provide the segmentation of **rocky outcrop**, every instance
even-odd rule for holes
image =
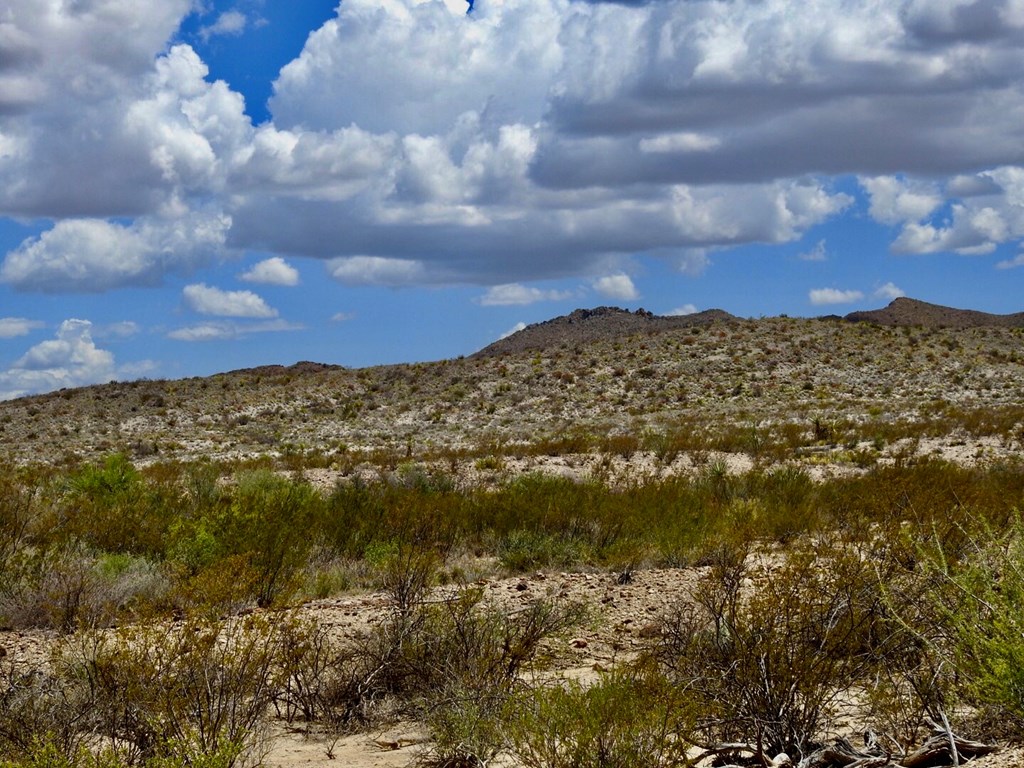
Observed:
[[[1024,327],[1024,312],[1005,315],[993,314],[972,310],[958,309],[929,303],[909,298],[902,297],[896,299],[883,309],[853,312],[845,316],[846,320],[856,322],[868,322],[880,325],[961,328],[984,327]]]
[[[592,309],[578,309],[567,315],[532,325],[492,344],[477,352],[473,357],[489,357],[500,355],[544,350],[565,346],[574,347],[592,342],[623,338],[639,334],[708,325],[717,322],[736,321],[734,316],[722,310],[714,309],[682,316],[659,316],[643,309],[633,312],[620,308],[603,306]]]

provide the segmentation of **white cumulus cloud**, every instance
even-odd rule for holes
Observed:
[[[996,264],[996,268],[1005,270],[1024,266],[1024,253],[1021,253],[1010,259],[1000,261]]]
[[[351,285],[383,285],[396,286],[413,284],[425,279],[425,270],[423,264],[416,260],[388,258],[373,256],[353,256],[333,259],[327,262],[327,268],[332,277],[343,283]]]
[[[27,335],[32,331],[41,328],[45,326],[45,322],[23,318],[8,317],[6,318],[0,318],[0,338],[12,338]]]
[[[484,306],[526,305],[544,301],[559,301],[572,298],[572,291],[546,290],[515,283],[492,286],[485,294],[478,299],[479,303]]]
[[[841,290],[833,288],[822,288],[809,290],[809,299],[812,305],[818,306],[823,305],[827,305],[846,304],[858,301],[864,298],[863,292],[856,290]]]
[[[798,258],[805,261],[826,261],[828,257],[826,246],[826,241],[823,239],[817,242],[814,247],[809,250],[799,254]]]
[[[892,225],[918,221],[928,216],[943,203],[943,197],[936,184],[932,183],[902,179],[892,176],[881,176],[870,178],[860,178],[860,184],[869,196],[869,214],[876,220],[882,223]]]
[[[481,1],[468,17],[463,0],[346,0],[279,73],[271,103],[273,122],[253,127],[240,93],[216,79],[194,49],[173,39],[196,4],[190,0],[75,2],[6,0],[0,40],[0,215],[52,220],[53,228],[6,254],[0,279],[23,291],[103,291],[130,285],[157,285],[167,273],[188,274],[231,250],[322,258],[337,281],[354,286],[459,283],[494,286],[606,274],[638,254],[708,253],[738,245],[794,242],[854,206],[838,179],[854,175],[867,195],[871,220],[898,228],[891,250],[898,253],[984,254],[1024,235],[1024,169],[1020,168],[1024,19],[1017,2],[790,2],[786,0],[661,0],[657,2]],[[249,25],[243,6],[216,15],[199,35],[239,34]]]
[[[243,281],[257,283],[284,286],[294,286],[299,284],[299,274],[297,270],[281,257],[272,257],[259,262],[239,276]]]
[[[504,339],[518,332],[523,330],[527,327],[526,323],[522,322],[517,322],[514,326],[503,333],[499,336],[499,340]]]
[[[0,400],[49,391],[61,388],[108,382],[118,377],[113,354],[96,346],[91,335],[91,322],[84,320],[71,319],[63,321],[56,333],[56,338],[41,342],[31,348],[15,362],[9,370],[0,373]]]
[[[253,318],[269,318],[276,317],[278,313],[259,296],[251,291],[226,291],[200,283],[186,286],[183,290],[183,297],[186,305],[195,312],[202,314],[226,317]]]
[[[688,303],[668,311],[667,316],[684,316],[694,314],[699,311],[695,304]]]
[[[594,289],[603,296],[616,300],[631,301],[639,298],[639,294],[631,278],[623,272],[599,278],[593,282]]]
[[[892,282],[887,282],[874,291],[874,296],[877,298],[886,299],[891,301],[897,298],[904,297],[906,293]]]
[[[249,20],[244,13],[236,10],[232,10],[221,13],[212,24],[205,26],[200,29],[200,35],[204,41],[214,36],[229,35],[236,36],[241,34],[245,29]]]
[[[303,325],[279,319],[245,324],[232,321],[221,321],[201,323],[172,330],[166,334],[168,338],[179,341],[192,342],[199,342],[229,340],[241,338],[252,334],[300,331],[306,329]]]
[[[195,213],[175,219],[145,217],[128,226],[97,219],[71,219],[58,222],[53,228],[25,241],[16,249],[8,253],[0,267],[0,280],[18,289],[57,293],[98,292],[131,285],[156,285],[168,273],[186,273],[213,260],[223,252],[230,219],[224,215]]]

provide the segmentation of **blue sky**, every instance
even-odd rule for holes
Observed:
[[[436,359],[470,353],[517,327],[588,306],[610,304],[668,314],[719,307],[742,316],[839,314],[884,305],[898,295],[1000,313],[1021,311],[1024,222],[1024,0],[821,0],[800,5],[782,0],[653,0],[628,4],[579,0],[478,0],[468,16],[466,0],[85,0],[9,0],[0,16],[0,398],[116,379],[179,377],[306,359],[354,366]]]

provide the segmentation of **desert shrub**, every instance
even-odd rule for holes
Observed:
[[[17,480],[13,469],[3,467],[0,471],[0,593],[11,569],[16,567],[18,562],[31,542],[31,526],[35,511],[35,489]]]
[[[591,686],[573,680],[537,687],[518,697],[508,719],[507,734],[513,754],[525,768],[631,768],[635,766],[688,766],[685,737],[692,728],[693,712],[681,691],[654,668],[626,667],[604,675]]]
[[[722,554],[688,600],[668,616],[653,653],[674,680],[689,692],[701,713],[697,725],[705,743],[745,741],[756,746],[762,755],[805,754],[832,719],[839,696],[863,679],[880,653],[885,654],[886,636],[877,630],[883,602],[873,568],[854,552],[817,542],[815,547],[798,548],[778,564],[769,562],[751,571],[751,560],[742,549]]]
[[[223,756],[225,768],[260,757],[265,712],[273,696],[277,628],[263,617],[252,616],[223,623],[194,619],[173,627],[156,625],[136,626],[109,633],[84,633],[65,643],[54,662],[55,673],[67,690],[87,690],[92,731],[109,740],[121,759],[132,766],[157,757],[190,763],[199,756]]]
[[[31,551],[19,560],[17,568],[11,568],[5,586],[0,592],[0,618],[8,625],[22,627],[52,627],[68,633],[79,628],[109,625],[118,620],[147,613],[162,600],[170,588],[168,577],[157,564],[145,558],[122,554],[92,554],[79,545]]]
[[[244,564],[243,579],[233,579],[235,585],[243,585],[261,606],[267,606],[284,597],[297,586],[296,579],[317,543],[317,524],[321,513],[322,499],[308,484],[292,481],[265,470],[240,473],[235,487],[229,492],[217,492],[202,474],[189,479],[193,490],[181,516],[170,526],[166,546],[168,556],[181,570],[186,580],[210,581],[226,574],[225,563]],[[234,603],[238,595],[226,595],[225,599]]]
[[[129,764],[120,757],[115,750],[109,748],[98,750],[89,749],[83,745],[70,754],[66,753],[50,740],[43,739],[33,743],[21,756],[8,760],[0,760],[0,768],[128,768]],[[229,746],[210,753],[191,754],[186,757],[159,757],[146,761],[147,768],[230,768],[237,756],[237,749]]]
[[[926,614],[912,613],[913,628],[927,641],[942,663],[948,663],[955,671],[955,692],[975,710],[974,724],[982,734],[1018,739],[1024,736],[1024,523],[1018,520],[1005,531],[990,530],[972,538],[970,549],[962,558],[947,557],[944,546],[938,543],[922,556],[921,578],[925,585],[922,595],[932,609]]]
[[[83,745],[68,753],[52,740],[40,739],[34,741],[17,757],[6,760],[0,759],[0,768],[123,768],[124,765],[111,750],[103,750],[97,754]]]
[[[101,464],[84,466],[67,477],[63,497],[57,502],[59,509],[59,532],[64,539],[80,542],[95,550],[154,556],[160,553],[171,505],[165,503],[124,454],[115,454],[105,458]]]
[[[583,563],[589,559],[588,550],[584,542],[564,535],[522,529],[513,531],[499,541],[496,547],[496,553],[502,566],[513,572],[522,572],[538,568],[557,566],[568,566]]]
[[[507,743],[504,725],[511,697],[521,688],[521,674],[533,665],[544,640],[573,626],[581,620],[582,614],[577,606],[558,606],[543,600],[533,601],[521,612],[511,615],[484,604],[480,590],[462,589],[448,600],[426,607],[422,624],[410,637],[401,655],[400,670],[403,666],[407,683],[435,738],[431,763],[449,766],[486,766]]]
[[[94,723],[89,692],[80,686],[70,685],[52,674],[11,663],[0,664],[0,761],[6,759],[30,765],[60,765],[59,759],[71,761],[85,745]]]
[[[366,557],[372,552],[404,545],[433,550],[442,558],[454,547],[461,535],[465,494],[452,490],[414,485],[410,487],[384,482],[372,483],[354,481],[338,485],[326,501],[320,528],[324,546],[335,556],[353,559]]]

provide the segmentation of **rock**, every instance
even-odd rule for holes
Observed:
[[[659,637],[661,634],[661,628],[659,624],[653,622],[647,624],[640,628],[639,632],[639,636],[646,639],[651,639]]]
[[[589,644],[587,640],[583,638],[575,638],[570,641],[570,647],[582,649],[587,648]]]

